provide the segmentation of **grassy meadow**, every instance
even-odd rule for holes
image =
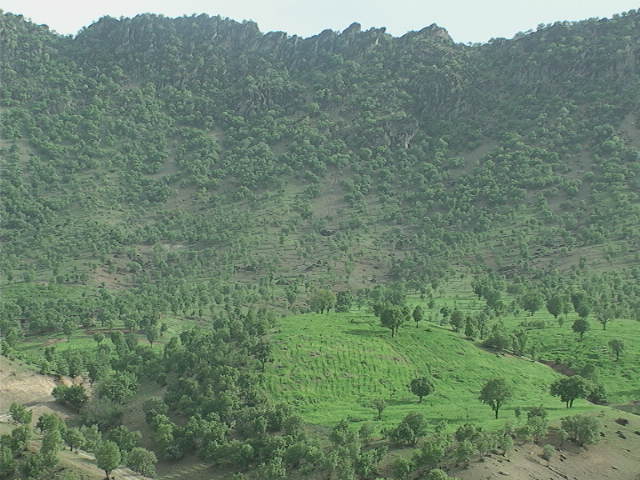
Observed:
[[[378,428],[395,426],[407,413],[422,412],[432,424],[444,420],[453,424],[476,422],[495,429],[507,420],[515,420],[514,409],[543,405],[549,409],[551,417],[555,419],[568,414],[562,403],[548,394],[548,386],[559,376],[551,368],[536,362],[485,351],[447,329],[425,322],[416,329],[415,324],[406,324],[395,338],[391,338],[390,331],[379,326],[377,317],[363,312],[344,314],[312,314],[289,316],[280,320],[280,328],[274,336],[274,362],[267,366],[267,389],[274,398],[293,403],[308,422],[328,427],[345,418],[354,422],[375,420],[377,413],[371,405],[373,398],[384,398],[388,404]],[[506,377],[514,387],[514,399],[504,407],[499,420],[495,420],[489,407],[480,403],[478,395],[485,382],[493,377]],[[436,392],[420,402],[408,389],[409,381],[430,371],[435,380]],[[576,402],[572,414],[600,408],[581,400]]]

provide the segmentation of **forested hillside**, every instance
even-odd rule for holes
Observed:
[[[626,253],[636,250],[638,145],[638,14],[634,12],[611,19],[549,25],[510,40],[498,39],[477,47],[456,44],[436,25],[394,39],[382,29],[362,32],[356,23],[340,34],[329,30],[307,40],[276,32],[262,34],[255,24],[201,15],[172,19],[147,14],[130,19],[103,18],[73,38],[61,37],[12,14],[2,15],[3,252],[4,277],[27,273],[43,279],[76,276],[99,283],[102,278],[131,282],[140,277],[184,276],[183,265],[193,276],[225,275],[237,278],[310,277],[329,284],[361,286],[394,279],[423,282],[445,274],[454,263],[483,264],[519,272],[560,262],[591,245]]]
[[[504,427],[496,437],[465,431],[444,443],[444,432],[476,418],[460,400],[477,398],[487,370],[506,377],[521,371],[532,377],[516,389],[518,410],[555,401],[548,389],[558,374],[521,357],[544,361],[560,372],[586,377],[582,398],[605,405],[607,387],[617,405],[639,400],[636,341],[640,306],[640,94],[640,11],[578,22],[559,22],[484,44],[459,44],[436,24],[398,37],[354,23],[341,33],[327,30],[309,38],[261,32],[256,24],[203,15],[172,18],[148,14],[127,18],[104,17],[73,36],[61,36],[16,14],[0,13],[0,353],[26,360],[43,372],[86,379],[90,387],[62,387],[54,397],[103,434],[90,448],[115,442],[125,457],[135,443],[122,425],[142,425],[128,416],[128,405],[145,418],[143,444],[168,463],[196,454],[222,477],[248,466],[250,478],[291,478],[324,472],[336,479],[372,478],[392,471],[386,448],[417,447],[424,430],[404,438],[415,407],[393,396],[406,380],[425,380],[415,391],[436,392],[438,418],[429,418],[443,454],[438,462],[418,458],[405,479],[437,466],[459,467],[468,464],[470,443],[482,438],[505,453],[516,433]],[[329,432],[327,424],[348,416],[354,422],[384,397],[392,413],[374,443],[342,422]],[[381,371],[357,384],[336,373],[357,364]],[[603,324],[619,319],[611,334],[593,335],[585,323],[590,313]],[[5,458],[29,444],[6,441],[0,445]],[[420,335],[396,334],[401,324],[415,321]],[[452,379],[445,365],[477,366]],[[515,367],[477,347],[512,354]],[[307,312],[338,312],[324,322]],[[370,354],[374,348],[386,349],[383,361]],[[602,377],[584,370],[595,361]],[[296,377],[307,386],[301,393],[291,381]],[[319,350],[302,348],[303,338]],[[467,358],[451,362],[446,353]],[[525,390],[541,388],[529,398]]]

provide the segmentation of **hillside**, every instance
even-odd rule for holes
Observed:
[[[634,429],[640,401],[640,197],[640,11],[577,22],[559,22],[484,44],[462,45],[437,24],[397,37],[355,23],[341,32],[326,30],[310,38],[260,31],[256,23],[202,15],[171,18],[151,14],[119,19],[104,17],[74,36],[61,36],[16,14],[0,13],[0,355],[30,363],[35,391],[23,391],[19,379],[2,377],[2,416],[13,402],[56,405],[52,412],[74,411],[31,432],[29,415],[13,405],[15,422],[0,439],[0,477],[77,480],[56,467],[58,460],[72,461],[76,439],[92,455],[152,476],[155,469],[166,478],[369,480],[378,477],[420,480],[437,467],[462,475],[495,474],[515,446],[514,464],[535,476],[549,468],[529,452],[578,444],[563,467],[553,463],[554,475],[579,475],[587,464],[599,473],[597,449],[614,452],[626,475],[635,460],[616,439],[586,447],[609,435],[617,414],[630,417]],[[51,374],[75,379],[54,394]],[[409,387],[415,382],[427,395],[420,403]],[[581,466],[578,449],[590,459]]]
[[[167,278],[223,276],[237,280],[302,276],[319,283],[358,286],[403,279],[420,282],[445,275],[452,268],[480,263],[512,273],[575,264],[588,247],[601,256],[610,250],[635,264],[637,220],[638,92],[637,12],[610,19],[554,24],[525,35],[472,47],[454,43],[442,28],[433,26],[395,38],[379,30],[361,31],[357,23],[340,33],[328,31],[307,39],[259,31],[255,24],[205,16],[172,19],[147,14],[130,19],[103,18],[73,38],[61,37],[11,14],[2,15],[2,62],[3,230],[3,275],[115,286]]]

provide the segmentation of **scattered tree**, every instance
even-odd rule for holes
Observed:
[[[512,387],[502,378],[497,378],[488,381],[484,386],[480,394],[480,400],[491,407],[495,414],[495,418],[497,419],[499,415],[499,411],[503,404],[511,398],[513,394]]]
[[[424,312],[421,306],[417,304],[412,313],[412,317],[416,324],[416,328],[418,328],[419,324],[424,318]]]
[[[576,320],[575,321],[572,326],[572,330],[580,335],[580,340],[582,341],[585,333],[589,330],[590,326],[588,321],[584,318],[581,317]]]
[[[101,443],[95,451],[96,462],[98,467],[99,468],[105,471],[107,480],[109,480],[111,472],[119,466],[121,462],[121,453],[116,443],[108,440]]]
[[[600,429],[600,425],[597,419],[591,416],[581,415],[575,415],[577,416],[566,417],[561,420],[562,429],[567,433],[569,439],[581,446],[589,444],[596,443],[598,439]]]
[[[575,399],[581,398],[585,398],[589,395],[590,389],[588,381],[579,375],[575,375],[570,377],[564,377],[557,380],[551,385],[550,390],[551,395],[560,397],[561,401],[565,402],[567,408],[571,408]]]
[[[625,347],[624,341],[620,339],[611,339],[608,343],[608,345],[611,350],[616,356],[616,361],[619,361],[620,357],[620,356],[623,352]]]
[[[433,392],[435,388],[433,382],[429,378],[425,377],[421,377],[412,380],[410,384],[410,389],[413,394],[419,397],[419,403],[423,403],[422,402],[423,397],[427,396]]]

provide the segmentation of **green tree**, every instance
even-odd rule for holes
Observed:
[[[546,307],[549,313],[557,320],[560,315],[564,312],[565,305],[565,299],[561,295],[555,294],[548,298],[546,303]]]
[[[136,447],[129,453],[126,464],[130,469],[147,477],[155,477],[157,460],[156,455],[152,452],[140,447]]]
[[[327,289],[319,289],[313,293],[309,301],[310,307],[312,311],[319,313],[328,313],[334,306],[336,302],[336,298],[335,294],[331,291]]]
[[[400,480],[408,480],[410,477],[415,467],[412,461],[404,457],[400,457],[395,459],[391,467],[393,474],[393,478]]]
[[[71,451],[78,451],[78,449],[83,447],[85,440],[84,436],[81,431],[77,428],[67,428],[63,434],[64,441],[69,447]]]
[[[608,345],[610,349],[616,356],[616,361],[619,361],[620,357],[620,356],[623,352],[625,347],[624,341],[620,339],[611,339],[608,343]]]
[[[471,317],[467,317],[465,323],[465,331],[464,333],[466,337],[470,339],[474,339],[476,334],[476,332],[475,323]]]
[[[251,352],[254,356],[260,363],[262,371],[264,372],[266,367],[266,363],[272,361],[272,346],[268,341],[264,340],[260,340],[252,347]]]
[[[433,469],[428,472],[423,478],[425,479],[423,480],[455,480],[455,478],[451,477],[444,471],[440,469]]]
[[[52,429],[47,431],[43,437],[40,452],[45,455],[49,455],[55,457],[63,446],[63,441],[61,433],[58,429]]]
[[[520,303],[523,309],[529,312],[530,315],[532,315],[543,307],[543,297],[539,292],[535,291],[528,292],[521,298]]]
[[[111,472],[120,466],[121,460],[121,453],[116,443],[108,440],[102,442],[97,448],[95,452],[97,467],[105,471],[107,480],[109,480]]]
[[[16,471],[17,467],[13,452],[10,447],[0,443],[0,478],[5,479],[12,478]]]
[[[460,310],[456,309],[451,313],[450,319],[450,323],[455,331],[457,332],[461,331],[464,326],[465,319],[463,314]]]
[[[52,394],[56,401],[66,404],[78,411],[85,405],[88,400],[88,396],[83,386],[81,385],[74,385],[70,386],[61,385],[54,387]]]
[[[15,402],[10,405],[9,411],[10,415],[14,422],[19,424],[26,425],[31,424],[32,418],[32,411],[26,408],[24,405]]]
[[[36,429],[43,433],[52,429],[58,429],[62,431],[64,430],[64,423],[62,419],[55,414],[51,414],[45,413],[38,418],[36,425]]]
[[[428,468],[437,468],[445,458],[450,444],[450,437],[446,435],[433,435],[433,436],[426,438],[422,443],[418,451],[414,456],[414,461],[417,466]]]
[[[109,399],[118,404],[123,404],[136,393],[138,386],[137,379],[134,374],[126,372],[120,372],[111,375],[102,380],[97,387],[97,391],[100,397],[103,397]]]
[[[589,315],[591,311],[591,306],[586,302],[579,304],[578,306],[575,310],[576,312],[579,316],[581,320],[586,320]]]
[[[590,389],[589,382],[578,374],[570,377],[564,377],[557,380],[551,385],[550,390],[551,395],[560,397],[561,401],[565,402],[567,408],[571,408],[575,400],[579,398],[585,398],[589,395]]]
[[[393,305],[389,305],[382,308],[379,316],[382,326],[383,326],[391,330],[392,339],[395,336],[399,328],[403,323],[405,319],[404,313],[400,307]]]
[[[575,415],[577,416],[566,417],[562,419],[561,424],[563,430],[567,433],[568,437],[576,443],[581,446],[588,444],[596,443],[599,437],[600,425],[597,419],[591,416],[583,415]]]
[[[337,293],[336,298],[335,308],[336,312],[347,312],[351,309],[353,302],[353,294],[349,291],[341,291]]]
[[[12,450],[16,452],[21,452],[27,450],[29,442],[32,436],[32,432],[30,426],[26,425],[21,425],[11,430],[11,437],[10,442]]]
[[[615,313],[612,307],[608,306],[603,307],[599,308],[596,315],[597,319],[601,324],[604,330],[606,330],[607,324],[615,317]]]
[[[412,313],[412,317],[416,324],[416,328],[418,328],[419,324],[424,318],[424,311],[420,305],[416,305]]]
[[[376,409],[377,413],[377,420],[382,420],[382,415],[386,407],[386,401],[381,398],[377,398],[372,401],[372,406]]]
[[[420,438],[425,435],[427,426],[426,420],[423,415],[419,413],[412,413],[405,416],[401,422],[389,434],[390,439],[395,443],[415,446]]]
[[[136,447],[137,447],[142,437],[139,431],[130,431],[125,425],[120,425],[111,429],[106,433],[105,438],[107,440],[116,443],[120,452],[122,457],[121,460],[126,463],[129,453]]]
[[[468,440],[463,441],[458,443],[453,454],[457,464],[462,464],[465,468],[469,463],[476,450],[472,442]]]
[[[575,320],[572,326],[572,330],[580,335],[580,340],[582,341],[585,333],[589,330],[590,326],[588,321],[584,318],[577,318],[579,319]]]
[[[146,338],[151,346],[153,346],[153,343],[157,341],[160,337],[160,329],[159,325],[155,324],[151,324],[146,327],[144,332]]]
[[[410,391],[419,398],[419,403],[422,403],[423,397],[427,396],[434,392],[435,388],[433,383],[431,379],[426,377],[420,377],[412,380],[410,384]]]
[[[481,390],[479,399],[480,399],[482,403],[489,405],[495,413],[495,418],[498,418],[500,408],[513,396],[513,391],[511,386],[502,378],[497,378],[488,381]]]

